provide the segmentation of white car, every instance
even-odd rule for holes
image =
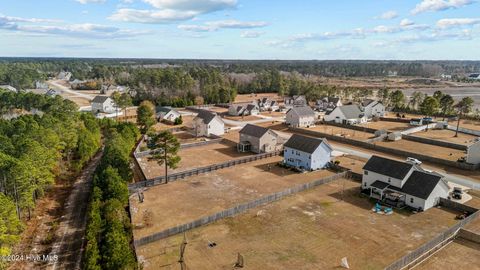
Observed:
[[[419,160],[411,157],[408,157],[406,161],[410,163],[412,163],[416,165],[420,165],[423,163]]]

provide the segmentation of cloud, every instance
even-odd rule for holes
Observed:
[[[472,4],[476,1],[472,0],[422,0],[422,2],[416,5],[416,7],[410,12],[415,15],[420,13],[432,11],[441,11],[449,9],[456,9],[468,5]]]
[[[437,22],[437,26],[440,28],[447,28],[472,25],[480,24],[480,18],[451,18],[449,19],[442,19]]]
[[[142,0],[151,5],[154,9],[129,9],[123,8],[119,9],[108,18],[115,21],[142,23],[159,24],[190,20],[199,15],[210,13],[221,10],[232,9],[237,6],[237,0]]]
[[[105,0],[75,0],[75,1],[80,3],[81,4],[85,4],[94,3],[98,4],[99,3],[104,3],[107,1]]]
[[[186,31],[199,32],[209,32],[216,31],[220,29],[248,29],[259,28],[264,27],[268,25],[268,23],[261,21],[252,21],[248,22],[233,20],[225,20],[221,21],[215,21],[207,22],[203,25],[179,25],[178,28]]]
[[[391,11],[384,12],[384,13],[377,17],[374,18],[378,19],[382,19],[387,20],[393,19],[398,17],[398,13],[395,11],[391,10]]]
[[[257,38],[265,34],[265,32],[253,31],[246,31],[242,32],[240,36],[243,38]]]
[[[59,35],[75,37],[101,39],[109,39],[126,38],[146,34],[149,32],[117,28],[117,27],[103,25],[86,23],[82,24],[71,24],[53,25],[50,23],[57,23],[61,21],[56,20],[12,17],[0,15],[0,29],[12,31],[36,34]]]
[[[400,22],[400,26],[404,27],[413,25],[416,24],[412,21],[408,19],[404,19]]]

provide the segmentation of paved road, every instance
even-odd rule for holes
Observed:
[[[91,186],[91,181],[95,170],[98,165],[103,152],[101,150],[84,169],[74,184],[72,191],[65,206],[65,212],[57,231],[55,243],[54,242],[50,256],[58,255],[58,261],[50,263],[46,269],[56,270],[57,269],[81,269],[81,262],[83,255],[84,240],[85,234],[88,203]]]
[[[48,81],[47,83],[53,87],[55,89],[72,95],[77,97],[86,99],[90,101],[94,99],[95,98],[90,95],[84,94],[77,91],[71,89],[67,87],[60,84],[59,81]]]

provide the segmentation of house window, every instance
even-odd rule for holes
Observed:
[[[368,171],[364,171],[364,174],[367,175],[368,175]]]
[[[368,186],[367,185],[366,181],[364,184],[364,187]]]
[[[410,203],[414,203],[414,199],[412,198],[410,198]]]

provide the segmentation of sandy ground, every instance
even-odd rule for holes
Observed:
[[[469,145],[476,138],[478,138],[476,136],[460,133],[459,132],[458,137],[455,137],[455,131],[447,130],[446,129],[442,130],[437,130],[431,129],[427,131],[423,131],[411,134],[411,135],[430,139],[450,142],[458,144]]]
[[[403,123],[384,121],[379,121],[377,122],[370,122],[365,124],[359,125],[364,127],[371,128],[379,130],[385,130],[393,132],[398,131],[403,131],[408,129],[412,127],[407,123]]]
[[[232,269],[238,253],[244,255],[246,269],[340,269],[340,260],[346,256],[352,269],[380,269],[419,246],[454,224],[455,213],[435,208],[419,214],[402,211],[389,216],[375,214],[371,210],[373,202],[359,195],[359,183],[343,180],[338,181],[286,198],[278,202],[253,209],[242,215],[222,220],[187,232],[187,244],[185,258],[187,266],[191,269]],[[138,253],[141,260],[146,260],[145,269],[157,269],[160,265],[164,269],[178,269],[179,246],[184,235],[177,235],[139,248]],[[211,242],[217,243],[213,249],[207,245]]]
[[[469,269],[478,269],[480,265],[480,245],[470,241],[462,239],[457,239],[436,253],[414,269],[421,270],[446,270]]]
[[[335,135],[343,137],[360,141],[365,141],[367,140],[375,137],[374,134],[366,132],[353,130],[351,129],[338,127],[334,126],[324,125],[319,125],[315,127],[307,128],[307,130],[309,130],[316,131],[332,135]]]
[[[160,123],[157,122],[153,127],[154,130],[156,131],[160,131],[174,128],[189,127],[189,128],[193,126],[192,122],[194,118],[194,116],[186,115],[187,116],[182,116],[183,122],[183,124],[181,125],[176,125],[176,126],[172,124]]]
[[[260,120],[264,118],[262,118],[254,115],[242,116],[233,116],[225,115],[223,118],[236,121],[251,121]]]
[[[246,156],[253,155],[253,153],[239,153],[236,148],[236,145],[229,141],[222,141],[224,142],[197,147],[182,149],[179,151],[179,155],[182,159],[176,169],[169,169],[169,174],[195,168],[202,167]],[[164,175],[164,167],[159,165],[153,160],[149,160],[148,156],[139,160],[142,167],[148,179]]]
[[[453,161],[457,161],[460,158],[466,155],[464,151],[443,147],[426,144],[411,141],[403,140],[392,142],[376,142],[376,145],[378,145],[396,149],[401,149],[401,150],[420,154]]]
[[[234,103],[238,103],[251,102],[254,100],[259,99],[266,97],[270,99],[276,100],[279,101],[283,101],[283,97],[281,97],[276,93],[260,93],[258,94],[241,94],[236,96],[235,101]]]
[[[353,171],[353,172],[363,174],[363,167],[368,160],[367,159],[354,156],[350,155],[344,155],[346,156],[337,157],[332,160],[335,161],[339,161],[341,166],[345,168],[347,168]]]
[[[132,196],[130,202],[133,207],[132,220],[134,227],[142,227],[141,224],[146,224],[145,217],[150,215],[151,221],[150,226],[135,229],[134,234],[136,239],[164,230],[177,225],[192,221],[203,216],[215,213],[231,207],[237,204],[247,202],[269,194],[284,190],[295,185],[309,182],[335,174],[326,170],[302,174],[296,173],[275,165],[281,161],[283,157],[273,157],[254,162],[229,168],[171,183],[150,188],[144,192],[146,202],[139,204],[137,195]]]
[[[460,127],[466,128],[469,129],[476,130],[480,131],[480,121],[462,120],[460,122]],[[448,124],[455,126],[458,124],[455,122],[451,122]]]

